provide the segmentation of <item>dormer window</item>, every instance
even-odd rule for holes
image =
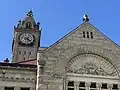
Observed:
[[[26,28],[30,28],[29,29],[31,28],[31,23],[29,22],[26,23]]]

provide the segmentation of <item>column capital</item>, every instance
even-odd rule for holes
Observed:
[[[102,83],[96,83],[96,87],[99,88],[103,87],[102,86]]]
[[[107,88],[113,88],[113,84],[112,83],[108,83],[107,86]]]
[[[90,87],[91,83],[92,82],[85,82],[85,87]]]
[[[74,81],[74,85],[75,85],[79,86],[80,82],[78,81]]]
[[[120,84],[118,84],[118,89],[120,89]]]

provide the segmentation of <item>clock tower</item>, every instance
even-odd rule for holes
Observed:
[[[24,20],[21,21],[21,19],[18,23],[18,25],[14,27],[14,37],[12,47],[12,62],[19,62],[29,60],[35,59],[37,58],[37,54],[40,43],[40,37],[41,29],[39,29],[39,23],[40,22],[36,23],[33,17],[33,14],[31,10],[27,13],[27,15]]]

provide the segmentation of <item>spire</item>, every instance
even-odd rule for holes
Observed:
[[[84,22],[88,22],[89,20],[89,19],[88,15],[84,15],[83,18],[83,19]]]
[[[29,10],[28,13],[27,13],[25,18],[23,19],[25,20],[19,20],[18,23],[17,27],[14,28],[20,28],[18,29],[22,28],[23,31],[23,29],[26,30],[34,29],[39,30],[39,23],[40,25],[39,21],[37,24],[34,19],[32,10]]]

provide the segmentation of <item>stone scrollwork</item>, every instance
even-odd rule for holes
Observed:
[[[85,64],[81,66],[82,67],[73,71],[70,71],[78,74],[83,74],[96,75],[109,76],[114,76],[114,74],[112,73],[107,73],[103,68],[99,67],[98,68],[95,64],[91,63],[85,63]]]
[[[79,55],[75,57],[69,62],[67,67],[66,68],[66,72],[70,73],[83,74],[95,75],[104,76],[117,76],[117,72],[114,66],[104,58],[93,54],[82,54],[84,55]]]
[[[92,63],[87,63],[85,64],[79,69],[74,72],[74,73],[83,74],[97,75],[101,75],[105,76],[109,74],[108,73],[104,71],[105,70],[100,67],[98,67]]]

